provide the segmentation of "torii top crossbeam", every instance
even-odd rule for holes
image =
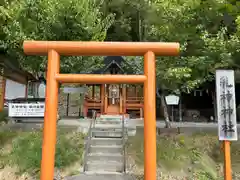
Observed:
[[[48,51],[53,49],[61,55],[68,55],[72,56],[76,55],[99,56],[107,56],[111,55],[118,56],[143,56],[146,52],[150,51],[154,52],[155,55],[160,56],[175,56],[179,55],[179,43],[155,42],[100,42],[68,41],[24,41],[23,47],[24,51],[27,55],[47,55]]]

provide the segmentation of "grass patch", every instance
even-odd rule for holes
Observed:
[[[203,180],[220,180],[223,175],[221,168],[223,165],[223,153],[221,150],[221,145],[218,140],[218,136],[213,134],[196,133],[192,135],[186,134],[173,135],[165,136],[157,136],[157,162],[162,172],[169,174],[173,172],[184,172],[190,179]],[[128,154],[134,158],[137,166],[142,168],[144,163],[144,154],[143,149],[144,145],[143,138],[143,130],[139,128],[135,137],[129,137],[128,144]],[[232,145],[232,162],[233,172],[237,175],[240,171],[240,143],[235,141]]]
[[[8,116],[8,111],[5,109],[3,109],[0,113],[0,125],[3,124],[7,123],[8,119],[7,120]]]
[[[2,151],[0,161],[4,161],[4,164],[13,166],[18,168],[18,173],[22,174],[23,173],[27,173],[34,177],[39,175],[40,169],[41,158],[42,140],[42,131],[36,131],[34,132],[18,132],[17,135],[19,136],[14,136],[14,133],[4,132],[4,136],[12,137],[12,145],[10,146],[10,150],[6,152]],[[77,162],[82,163],[82,156],[84,145],[84,137],[81,133],[73,132],[68,132],[63,130],[59,130],[58,132],[56,148],[55,167],[61,170],[68,167]],[[8,140],[3,140],[6,142]]]
[[[12,139],[18,135],[18,132],[11,131],[5,132],[1,132],[0,130],[0,149],[4,147],[5,144],[10,142]]]

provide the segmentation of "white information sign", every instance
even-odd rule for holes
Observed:
[[[173,95],[169,95],[165,97],[165,98],[167,105],[178,105],[179,103],[179,96]]]
[[[237,130],[236,113],[235,92],[235,86],[234,71],[232,70],[216,70],[216,92],[217,108],[218,128],[219,140],[237,141],[238,137]]]
[[[43,102],[39,103],[9,103],[8,111],[9,115],[9,117],[44,117],[45,105],[45,103]]]
[[[84,87],[64,87],[63,92],[66,93],[70,94],[77,93],[83,93],[87,92],[87,89]]]

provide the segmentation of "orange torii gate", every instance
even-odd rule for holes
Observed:
[[[25,41],[23,45],[25,53],[29,55],[48,55],[47,74],[46,99],[42,150],[41,173],[41,180],[53,180],[54,174],[55,149],[56,141],[56,133],[58,98],[58,83],[77,83],[90,84],[97,83],[95,84],[108,83],[144,83],[144,180],[156,180],[156,106],[155,100],[156,93],[155,55],[164,56],[177,56],[179,53],[179,43],[144,42],[74,42],[52,41]],[[109,55],[122,56],[144,56],[144,75],[99,75],[77,74],[62,74],[59,72],[60,68],[60,55],[85,55],[92,56],[90,55],[105,56]]]

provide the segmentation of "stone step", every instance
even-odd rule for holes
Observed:
[[[91,127],[96,128],[109,129],[107,128],[112,129],[122,129],[123,128],[122,124],[96,124]],[[125,130],[127,127],[128,126],[124,126]]]
[[[123,135],[121,131],[101,131],[95,130],[93,129],[92,133],[92,137],[104,137],[108,138],[111,137],[118,138],[122,138]]]
[[[119,127],[115,127],[111,126],[112,127],[104,126],[106,127],[102,126],[94,126],[96,127],[92,128],[92,132],[96,131],[100,132],[98,131],[109,132],[107,131],[114,132],[123,132],[123,129]],[[133,132],[134,131],[135,133],[136,129],[137,128],[126,128],[128,127],[124,128],[125,135],[126,134],[129,132]]]
[[[122,122],[114,122],[114,123],[111,121],[106,121],[100,122],[101,121],[97,122],[96,121],[95,126],[108,126],[112,127],[110,126],[117,127],[122,127],[122,125],[123,127]],[[124,126],[125,127],[127,127],[129,125],[125,123]],[[134,127],[133,125],[132,127]]]
[[[97,120],[96,119],[95,124],[115,124],[119,125],[122,124],[122,120],[114,120],[104,119],[100,119],[102,120]]]
[[[108,153],[110,154],[105,153],[101,154],[103,153],[90,153],[89,155],[88,153],[87,160],[88,161],[101,161],[103,162],[108,161],[123,162],[123,155],[119,154],[114,154]]]
[[[121,119],[124,117],[121,115],[100,115],[100,118],[103,119],[111,119],[109,118],[114,119]]]
[[[90,142],[91,145],[99,145],[103,146],[104,144],[104,146],[109,145],[122,145],[122,141],[123,142],[121,138],[92,138]]]
[[[123,180],[125,179],[123,173],[124,172],[110,172],[102,170],[103,171],[99,170],[94,170],[96,171],[85,171],[83,175],[87,175],[88,178],[90,175],[91,179],[86,179],[85,177],[77,180],[83,180],[81,179],[88,180],[93,180],[92,177],[92,176],[94,176],[93,178],[97,179],[96,178],[96,174],[99,180],[100,176],[101,177],[105,180],[115,180],[115,178],[120,179],[118,180]],[[130,179],[133,180],[135,179]],[[74,180],[76,180],[75,178]],[[129,178],[128,180],[130,180]]]
[[[120,130],[122,130],[122,127],[118,126],[114,126],[104,125],[98,126],[100,125],[96,125],[92,127],[92,130],[100,130],[104,131],[109,130],[110,131],[115,130],[115,129],[119,131]],[[123,128],[126,129],[128,128]]]
[[[97,171],[106,172],[122,172],[123,170],[123,164],[121,162],[107,161],[106,162],[100,161],[90,161],[86,163],[85,171],[92,171],[99,172]]]
[[[121,122],[122,120],[122,118],[100,118],[96,121],[114,121]]]
[[[101,154],[105,153],[109,154],[110,153],[115,155],[118,154],[122,154],[123,152],[123,147],[121,145],[117,145],[113,146],[114,145],[108,146],[101,146],[97,145],[95,146],[91,145],[89,149],[89,153],[91,154],[92,153],[103,153]]]
[[[92,128],[92,131],[109,131],[122,132],[123,131],[122,127],[115,127],[117,126],[113,127],[109,127],[99,126],[94,126],[96,127]],[[125,128],[125,132],[127,129],[128,128]]]
[[[123,128],[122,124],[96,124],[92,127],[95,128],[99,128],[108,129],[106,128],[112,129],[116,129],[114,128],[118,129],[121,128],[122,129]],[[129,129],[134,130],[136,129],[136,126],[130,126],[126,124],[124,126],[125,129]]]

